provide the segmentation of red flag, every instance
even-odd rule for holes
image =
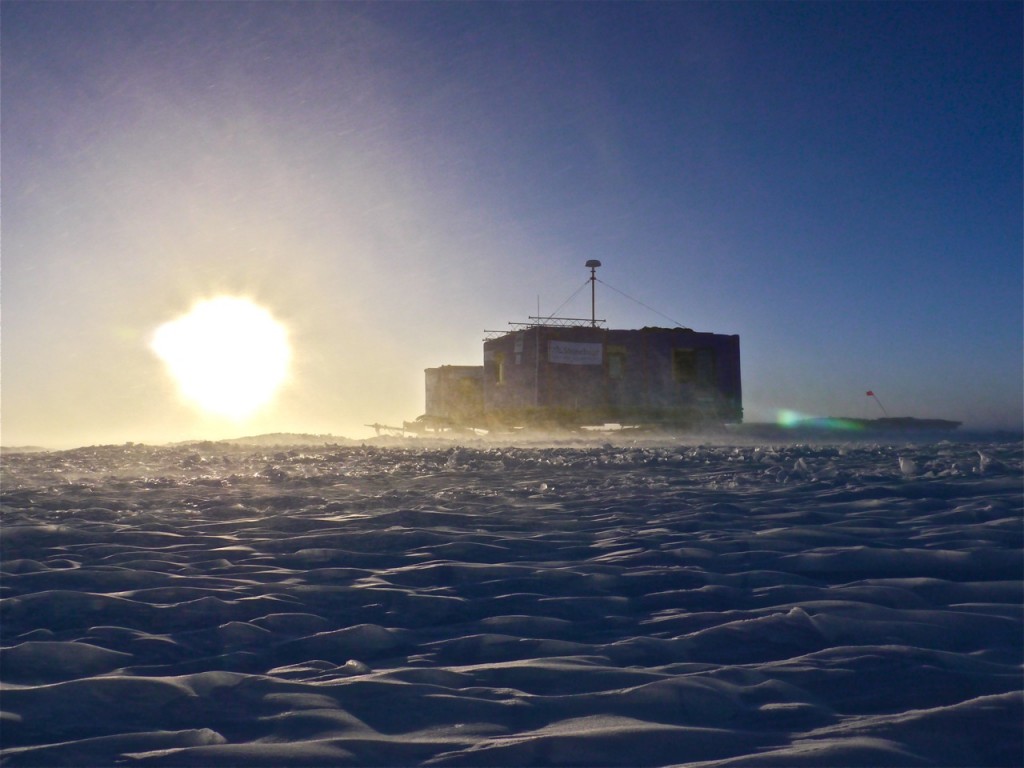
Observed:
[[[866,392],[866,396],[873,397],[874,397],[874,392],[869,390],[869,391]]]

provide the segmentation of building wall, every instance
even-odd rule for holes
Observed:
[[[474,425],[483,419],[483,378],[484,370],[482,366],[443,366],[425,370],[425,415],[436,419],[449,420],[460,425]]]
[[[695,332],[687,329],[648,328],[637,330],[610,330],[599,328],[533,327],[487,341],[484,346],[483,403],[487,415],[512,421],[532,418],[598,423],[623,419],[688,423],[709,419],[738,422],[743,417],[738,336]]]

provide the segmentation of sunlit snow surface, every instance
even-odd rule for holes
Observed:
[[[844,445],[459,447],[421,443],[412,447],[334,446],[276,449],[208,444],[167,448],[124,446],[3,457],[2,765],[285,766],[447,765],[948,766],[1019,765],[1022,753],[1022,455],[1020,443],[854,444]]]

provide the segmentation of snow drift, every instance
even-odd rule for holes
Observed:
[[[2,765],[278,766],[409,765],[977,766],[1019,764],[1022,752],[1022,475],[1020,443],[982,443],[717,446],[701,445],[506,447],[423,444],[408,447],[334,446],[276,449],[217,444],[156,448],[134,445],[6,455],[3,468]]]

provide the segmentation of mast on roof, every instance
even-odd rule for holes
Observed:
[[[601,261],[594,259],[586,261],[585,266],[591,269],[591,277],[590,277],[592,297],[592,308],[591,327],[597,327],[595,304],[596,269],[601,266]]]

